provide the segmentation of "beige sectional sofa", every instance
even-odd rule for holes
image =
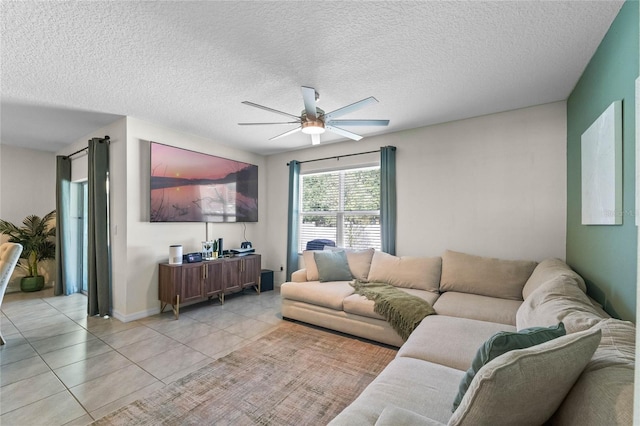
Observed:
[[[331,422],[336,425],[461,424],[564,424],[589,425],[632,424],[635,347],[635,324],[611,318],[587,296],[584,280],[559,259],[548,259],[540,262],[500,260],[447,251],[440,257],[397,257],[371,250],[347,251],[346,256],[352,277],[365,281],[383,281],[430,302],[438,314],[425,317],[405,342],[373,308],[374,302],[354,293],[349,280],[322,282],[312,252],[305,252],[305,269],[295,272],[291,281],[281,286],[282,316],[399,347],[397,356],[354,402]],[[564,324],[566,335],[532,347],[510,351],[489,361],[476,372],[458,408],[453,412],[453,404],[461,382],[481,348],[497,333],[506,332],[507,336],[519,330]]]

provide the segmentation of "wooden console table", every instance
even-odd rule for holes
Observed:
[[[204,299],[210,299],[216,295],[223,305],[225,294],[241,291],[247,287],[254,287],[257,293],[260,294],[261,264],[261,257],[258,253],[246,256],[215,259],[215,260],[192,263],[175,264],[161,263],[159,267],[159,299],[161,303],[161,314],[167,305],[171,305],[176,319],[179,319],[179,310],[181,304]]]

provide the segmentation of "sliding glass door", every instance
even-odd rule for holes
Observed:
[[[88,208],[88,184],[86,180],[82,182],[74,182],[71,186],[72,210],[72,241],[71,248],[75,258],[75,267],[73,272],[77,287],[81,289],[83,293],[87,294],[88,270],[87,260],[88,258],[88,220],[87,216]]]

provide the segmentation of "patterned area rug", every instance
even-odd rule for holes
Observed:
[[[294,323],[284,322],[275,331],[192,373],[145,398],[132,403],[96,421],[94,425],[201,425],[205,424],[230,425],[313,425],[326,424],[354,400],[396,355],[397,350]]]

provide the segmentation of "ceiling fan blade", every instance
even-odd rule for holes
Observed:
[[[268,111],[283,115],[299,120],[300,118],[301,117],[297,116],[281,111],[277,110],[264,106],[247,101],[243,101],[242,103],[246,105],[251,106]]]
[[[269,139],[270,141],[278,139],[295,133],[301,130],[301,127],[296,127],[298,128],[293,129],[276,136]]]
[[[389,120],[379,120],[357,119],[352,120],[332,120],[326,123],[326,125],[347,126],[386,126],[389,124]]]
[[[310,87],[302,86],[301,89],[304,103],[307,117],[311,118],[315,121],[317,119],[315,89]]]
[[[312,145],[316,145],[320,144],[320,135],[318,134],[313,134],[311,135],[312,141]]]
[[[238,125],[270,125],[275,124],[280,125],[295,124],[299,124],[302,122],[300,121],[293,121],[289,122],[279,122],[259,123],[238,123]]]
[[[349,105],[338,109],[326,114],[325,115],[325,122],[332,119],[346,114],[357,110],[372,103],[378,103],[377,99],[373,97],[367,98]]]
[[[356,134],[340,128],[328,125],[325,125],[325,129],[345,137],[358,141],[362,139],[362,136]]]

